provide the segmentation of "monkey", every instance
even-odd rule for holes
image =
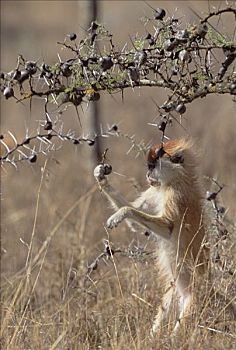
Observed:
[[[209,251],[204,243],[206,234],[204,221],[203,196],[198,173],[197,158],[193,148],[193,142],[189,139],[182,138],[167,141],[160,144],[154,144],[149,150],[147,158],[147,171],[146,176],[148,187],[134,202],[130,203],[114,188],[108,183],[107,175],[112,172],[110,165],[100,164],[94,170],[94,175],[102,191],[115,209],[115,213],[109,217],[106,223],[107,228],[111,229],[119,225],[123,220],[136,223],[155,236],[157,243],[157,263],[166,286],[166,290],[164,294],[151,330],[152,335],[159,331],[167,318],[174,295],[178,303],[178,316],[172,332],[176,333],[182,321],[188,315],[193,299],[193,275],[195,279],[206,271],[209,258]]]

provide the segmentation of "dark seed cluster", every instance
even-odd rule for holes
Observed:
[[[73,105],[79,119],[79,110],[84,104],[95,103],[100,100],[102,90],[111,94],[120,92],[123,97],[123,89],[139,87],[158,87],[169,91],[169,97],[159,108],[161,122],[157,125],[163,136],[170,121],[181,116],[188,111],[186,105],[193,101],[213,93],[236,95],[236,76],[233,70],[236,53],[236,44],[220,34],[210,23],[213,17],[222,17],[225,12],[236,15],[236,11],[232,6],[211,12],[195,25],[185,24],[178,18],[167,15],[167,11],[163,8],[155,8],[146,3],[151,8],[152,16],[144,19],[145,26],[143,35],[130,36],[130,40],[122,49],[113,42],[113,35],[102,25],[96,22],[92,22],[85,36],[75,33],[68,33],[63,42],[57,42],[67,52],[66,59],[58,56],[58,60],[53,65],[35,60],[26,60],[21,54],[17,60],[16,66],[11,72],[1,72],[0,78],[1,82],[0,88],[3,96],[7,100],[14,98],[19,102],[36,97],[42,100],[45,105],[45,113],[44,130],[49,132],[54,129],[55,120],[47,114],[48,104],[55,104],[61,115],[68,104]],[[88,145],[93,146],[94,142],[93,138],[87,141]],[[82,141],[77,139],[72,140],[74,144],[78,144]]]

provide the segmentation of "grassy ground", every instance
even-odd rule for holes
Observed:
[[[98,233],[99,243],[90,238],[90,229],[94,232],[100,228],[95,222],[106,217],[107,213],[103,206],[104,201],[95,184],[73,203],[61,209],[60,213],[54,214],[57,218],[52,226],[47,222],[43,238],[39,239],[38,235],[43,217],[47,221],[48,204],[44,198],[45,192],[50,191],[46,185],[46,167],[42,172],[41,181],[35,192],[34,214],[31,233],[27,242],[20,238],[21,244],[17,260],[19,264],[16,274],[3,273],[1,286],[2,296],[2,334],[1,341],[3,349],[142,349],[233,349],[236,344],[235,327],[235,320],[232,313],[227,308],[227,304],[235,295],[235,228],[228,223],[226,227],[228,231],[226,236],[219,235],[216,229],[211,228],[210,235],[211,246],[213,254],[211,272],[215,291],[221,291],[222,297],[211,295],[207,275],[196,287],[197,293],[191,314],[182,327],[175,339],[171,339],[172,317],[170,316],[168,327],[164,327],[159,335],[152,339],[149,335],[151,324],[163,292],[155,262],[155,243],[140,234],[133,234],[123,225],[110,235],[103,227]],[[114,255],[110,256],[106,244],[111,238]],[[11,264],[7,251],[3,256],[2,263]],[[216,258],[216,253],[221,257],[220,263]],[[24,256],[20,256],[24,250]]]

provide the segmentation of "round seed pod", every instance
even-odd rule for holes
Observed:
[[[211,200],[215,200],[217,196],[218,193],[217,192],[213,192],[207,191],[206,194],[206,199],[210,201]]]
[[[89,59],[80,59],[82,66],[86,68],[87,66],[88,68],[89,60]]]
[[[103,70],[103,71],[107,71],[108,70],[113,66],[113,62],[111,57],[109,56],[104,56],[106,57],[102,57],[100,60],[101,66]]]
[[[29,75],[32,75],[36,73],[37,71],[37,69],[36,62],[31,61],[27,61],[25,64],[25,68],[29,73]]]
[[[72,41],[76,40],[77,36],[75,33],[72,33],[68,35],[70,40]]]
[[[187,93],[189,89],[188,86],[184,86],[181,88],[181,92],[184,94],[186,94]]]
[[[171,103],[166,104],[168,105],[164,105],[160,107],[164,109],[163,110],[166,112],[169,112],[173,110],[174,108],[173,104]]]
[[[110,130],[112,131],[116,131],[114,132],[118,131],[118,127],[115,123],[114,126],[113,124]]]
[[[53,73],[51,72],[46,72],[45,76],[49,79],[52,79],[53,75]]]
[[[173,37],[169,39],[167,39],[164,43],[164,47],[166,51],[173,51],[176,47],[178,45],[178,41]]]
[[[222,206],[218,208],[218,213],[220,214],[224,214],[226,210],[226,208]]]
[[[93,63],[97,63],[98,62],[98,58],[95,56],[91,57],[88,59]]]
[[[179,66],[173,66],[171,69],[172,75],[177,75],[179,70],[178,67]]]
[[[181,104],[178,104],[175,110],[180,114],[184,114],[186,111],[186,107],[183,103],[179,103]]]
[[[93,146],[95,143],[95,141],[93,140],[87,140],[87,144],[90,146]]]
[[[71,76],[72,72],[70,68],[71,66],[71,65],[67,63],[63,63],[61,67],[61,72],[64,77],[68,77]]]
[[[73,94],[70,98],[69,100],[72,104],[73,103],[74,106],[79,106],[81,104],[82,100],[82,96],[80,95]]]
[[[21,72],[19,70],[15,70],[12,76],[13,79],[19,81],[19,80],[21,76]]]
[[[52,122],[49,120],[47,120],[44,126],[44,130],[52,130]]]
[[[148,33],[145,38],[147,40],[151,39],[152,37],[153,36],[149,33]]]
[[[204,24],[200,24],[197,28],[196,31],[196,35],[200,38],[205,38],[206,35],[208,31],[208,27],[206,23],[202,23]]]
[[[176,39],[181,41],[182,42],[184,41],[185,43],[186,39],[190,38],[189,37],[189,33],[185,28],[184,30],[180,30],[176,33],[175,37]]]
[[[153,46],[155,43],[155,39],[153,37],[148,40],[150,46]]]
[[[35,163],[37,160],[37,155],[35,154],[33,155],[32,155],[28,158],[31,163]]]
[[[5,77],[5,75],[2,71],[0,74],[0,79],[4,79]]]
[[[94,102],[99,100],[100,98],[100,93],[98,92],[94,92],[90,94],[88,94],[88,99],[89,101],[93,101]]]
[[[138,82],[139,80],[139,70],[135,67],[129,67],[128,70],[130,79],[135,82]]]
[[[53,136],[50,132],[46,137],[48,140],[51,140]]]
[[[143,51],[137,51],[134,56],[134,61],[138,66],[139,67],[144,64],[146,63],[147,59],[147,54],[145,50],[141,50]]]
[[[12,87],[5,87],[4,92],[3,90],[3,95],[4,95],[6,99],[8,99],[14,96],[14,91]]]
[[[187,50],[183,49],[185,50],[181,50],[179,53],[178,58],[181,60],[179,61],[186,62],[190,63],[191,61],[191,56],[190,54]]]
[[[236,83],[232,83],[230,86],[230,92],[232,95],[236,95]]]
[[[50,72],[50,66],[44,63],[43,63],[41,67],[42,71],[46,72]]]
[[[98,28],[98,24],[97,23],[93,21],[91,24],[91,30],[93,31],[97,29]]]
[[[162,120],[162,122],[161,120],[158,126],[158,129],[163,132],[164,132],[166,128],[167,122],[166,120]]]
[[[166,13],[166,12],[165,10],[161,8],[157,8],[155,11],[155,19],[160,20],[161,20],[165,17]]]
[[[227,56],[235,52],[236,48],[235,50],[235,47],[228,45],[224,45],[223,47],[223,51],[226,56]]]
[[[30,138],[26,138],[23,143],[25,144],[29,144],[30,142]]]
[[[21,83],[22,83],[29,78],[30,75],[28,70],[24,69],[26,70],[22,70],[21,73],[21,75],[19,79],[17,80]]]
[[[165,57],[170,58],[172,60],[176,59],[175,58],[175,53],[174,52],[170,52],[166,51],[165,53]]]
[[[112,171],[112,166],[108,164],[104,164],[104,175],[109,175]]]

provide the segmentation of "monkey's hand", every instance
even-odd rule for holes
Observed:
[[[106,226],[111,229],[118,226],[118,224],[124,220],[126,218],[127,214],[127,207],[123,207],[121,208],[111,216],[109,218],[107,221]]]
[[[112,168],[111,165],[107,164],[99,164],[94,170],[94,176],[99,183],[104,182],[102,181],[106,180],[106,175],[108,175],[112,172]]]

